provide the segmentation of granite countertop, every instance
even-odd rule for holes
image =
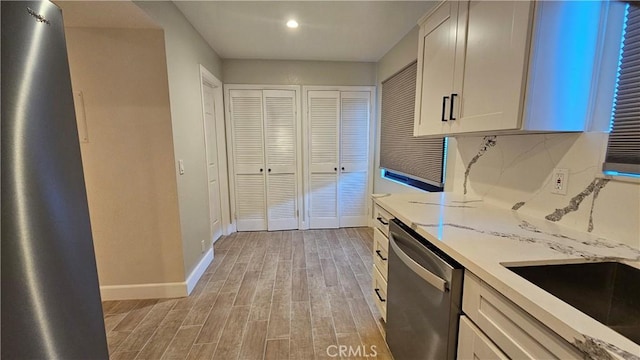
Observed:
[[[624,244],[617,243],[550,222],[525,216],[509,209],[500,208],[477,199],[451,193],[430,193],[422,194],[409,193],[405,194],[377,194],[371,195],[375,202],[452,257],[462,265],[569,342],[592,354],[592,358],[603,359],[640,359],[640,346],[512,272],[502,265],[538,265],[571,262],[601,261],[614,259],[621,260],[635,267],[640,267],[640,251]],[[606,349],[610,356],[596,349]]]

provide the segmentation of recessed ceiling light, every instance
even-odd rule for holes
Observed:
[[[290,20],[286,23],[286,25],[287,27],[292,28],[297,28],[299,24],[298,23],[298,22],[292,19]]]

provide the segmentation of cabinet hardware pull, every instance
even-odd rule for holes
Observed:
[[[449,99],[449,96],[444,96],[443,99],[442,106],[441,121],[446,122],[447,120],[445,119],[446,103],[447,99]]]
[[[456,120],[456,118],[454,116],[454,100],[457,95],[458,97],[458,94],[454,93],[451,94],[450,109],[449,120]]]
[[[271,172],[271,169],[269,167],[268,172]]]
[[[376,254],[381,258],[381,260],[385,261],[389,260],[381,255],[381,251],[380,250],[376,250]]]
[[[261,167],[259,171],[262,172],[263,172],[263,169]]]
[[[381,223],[386,226],[390,224],[389,223],[384,221],[382,217],[377,217],[377,220]]]
[[[382,298],[380,294],[380,289],[376,288],[374,290],[376,294],[381,302],[386,302],[386,299]]]
[[[345,168],[343,167],[340,168],[342,169],[340,170],[345,171]]]
[[[334,167],[334,171],[337,171],[337,167]]]

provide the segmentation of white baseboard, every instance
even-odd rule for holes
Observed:
[[[187,293],[190,294],[203,274],[211,263],[213,259],[213,248],[209,248],[203,257],[193,270],[188,277],[186,281]]]
[[[210,248],[188,277],[186,281],[180,282],[121,285],[100,286],[100,290],[102,301],[113,300],[144,299],[150,299],[173,298],[184,297],[189,295],[213,259],[213,248]]]
[[[232,224],[226,224],[228,225],[223,228],[223,235],[229,235],[237,231],[236,230],[235,224],[231,223]],[[218,240],[217,238],[216,241]]]
[[[124,285],[100,286],[100,290],[102,301],[111,300],[145,299],[171,298],[184,297],[188,295],[186,282],[174,282],[172,283],[161,283],[139,284]]]

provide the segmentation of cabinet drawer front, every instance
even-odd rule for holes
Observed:
[[[388,238],[383,235],[378,229],[374,229],[374,233],[373,262],[375,266],[381,274],[386,282],[388,279]]]
[[[374,265],[373,270],[373,296],[377,307],[384,321],[386,321],[386,317],[387,283],[378,270]]]
[[[465,316],[463,314],[460,319],[458,341],[457,360],[508,360],[509,358],[485,335]]]
[[[583,354],[570,344],[523,310],[472,274],[467,272],[464,279],[463,311],[508,357],[516,359],[583,359]]]
[[[391,214],[376,204],[374,210],[374,219],[375,227],[379,229],[384,234],[387,238],[389,234],[389,221],[394,218]]]

